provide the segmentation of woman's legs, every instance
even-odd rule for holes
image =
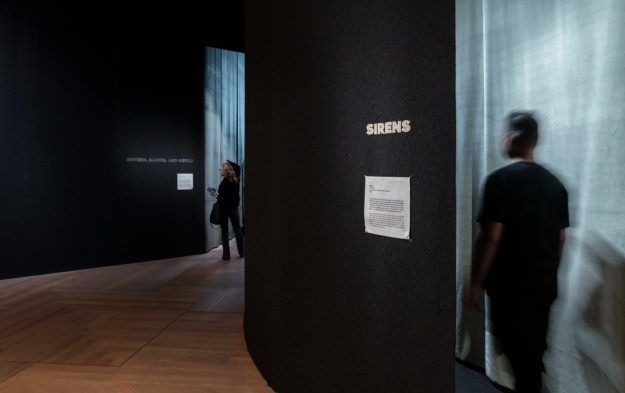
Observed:
[[[244,241],[240,226],[239,217],[238,212],[235,211],[235,213],[229,216],[231,221],[236,240],[237,245],[237,249],[240,257],[244,257],[245,253],[244,252]]]
[[[222,260],[230,260],[229,238],[228,221],[228,216],[222,213],[221,218],[221,224],[220,222],[221,230],[221,238],[223,251],[222,256]]]

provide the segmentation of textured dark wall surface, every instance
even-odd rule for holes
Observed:
[[[92,1],[25,1],[5,0],[0,6],[0,278],[11,277],[205,252],[204,226],[203,149],[204,118],[203,95],[204,46],[243,50],[243,1],[220,6],[193,3],[162,6],[152,2]],[[176,191],[176,173],[194,173],[195,187],[193,191]],[[125,160],[130,157],[192,159],[193,163],[132,163]]]
[[[247,196],[246,305],[245,324],[248,346],[255,362],[272,387],[280,393],[329,392],[452,392],[454,384],[455,172],[454,1],[365,0],[356,6],[336,1],[257,1],[246,3],[247,136],[248,190]],[[411,241],[364,234],[364,176],[411,176]],[[413,127],[409,133],[366,136],[366,124],[409,119]]]

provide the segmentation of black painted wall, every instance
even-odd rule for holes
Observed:
[[[246,3],[246,39],[248,164],[246,298],[245,330],[250,353],[271,386],[280,393],[329,392],[452,392],[454,388],[455,166],[454,1],[368,0],[356,4],[336,1],[297,1],[255,0]],[[411,242],[364,234],[364,176],[411,176]],[[410,133],[366,137],[366,123],[408,119],[413,123]]]
[[[204,205],[203,92],[204,46],[212,46],[241,51],[243,47],[243,1],[218,5],[198,2],[182,2],[160,6],[155,2],[93,1],[27,1],[3,0],[0,5],[0,278],[10,277],[200,253],[205,251]],[[193,159],[193,163],[142,164],[126,162],[128,157]],[[193,191],[176,191],[176,173],[194,173],[195,187]]]

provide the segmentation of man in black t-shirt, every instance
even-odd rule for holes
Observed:
[[[468,303],[476,308],[482,286],[490,297],[493,334],[501,341],[503,351],[509,359],[515,374],[517,392],[540,393],[542,388],[543,354],[546,348],[546,338],[550,307],[557,295],[557,271],[563,244],[565,229],[568,225],[568,197],[566,189],[554,175],[533,161],[533,153],[538,137],[538,124],[529,112],[513,112],[507,118],[504,149],[514,162],[488,175],[486,180],[481,209],[477,220],[481,225],[473,257],[472,278]]]

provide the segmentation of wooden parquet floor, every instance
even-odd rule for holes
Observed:
[[[272,392],[256,369],[247,351],[243,334],[244,260],[235,258],[228,262],[220,262],[220,250],[214,250],[209,254],[0,281],[0,392],[57,393],[112,393],[173,393],[177,392],[204,393],[249,393]]]

